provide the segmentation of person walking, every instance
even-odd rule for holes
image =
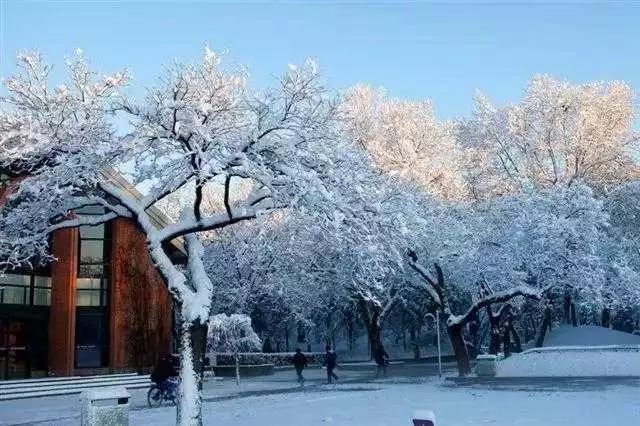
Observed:
[[[295,353],[292,358],[292,363],[295,368],[297,376],[297,381],[302,387],[304,384],[303,369],[307,366],[308,362],[307,358],[302,352],[300,348],[297,348]]]
[[[326,348],[324,364],[327,370],[327,383],[330,384],[332,383],[332,379],[338,380],[338,376],[333,372],[337,366],[337,355],[332,349],[330,345],[327,345]]]
[[[389,356],[381,343],[375,352],[374,357],[375,361],[377,365],[376,378],[377,378],[382,374],[383,378],[387,376],[387,368],[389,364]]]

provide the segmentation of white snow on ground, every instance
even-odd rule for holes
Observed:
[[[544,346],[586,346],[609,345],[629,345],[633,344],[640,345],[640,336],[635,335],[598,326],[582,326],[578,327],[566,326],[562,326],[552,330],[545,338]]]
[[[310,369],[307,373],[309,385],[302,390],[296,385],[294,371],[280,371],[272,376],[248,379],[242,382],[241,391],[277,391],[282,393],[237,398],[238,389],[232,379],[205,384],[205,398],[230,397],[230,399],[204,403],[205,425],[236,426],[256,424],[274,426],[313,426],[317,425],[356,426],[410,426],[412,413],[417,410],[433,410],[440,426],[571,426],[636,426],[640,424],[640,387],[614,385],[591,390],[517,391],[492,390],[481,388],[443,386],[438,378],[433,377],[422,383],[408,383],[411,378],[391,379],[365,383],[375,375],[375,368],[365,372],[341,370],[342,382],[336,385],[321,385],[325,372],[319,369]],[[60,426],[78,426],[80,405],[77,396],[71,396],[0,402],[0,426],[50,419],[37,425]],[[173,425],[175,421],[175,408],[169,406],[156,409],[146,409],[145,391],[132,391],[132,402],[136,408],[130,414],[130,425]],[[359,383],[344,383],[348,379]]]
[[[575,377],[598,376],[640,376],[640,346],[610,346],[588,347],[572,346],[568,347],[552,347],[529,350],[498,362],[497,375],[503,377],[533,377],[550,376],[557,377],[568,376]]]
[[[341,385],[318,392],[303,392],[285,395],[274,395],[205,404],[205,424],[220,426],[234,426],[254,424],[281,426],[345,425],[356,426],[407,426],[411,424],[411,415],[415,410],[426,409],[434,411],[439,426],[489,425],[496,426],[565,426],[570,425],[593,426],[637,426],[640,422],[640,390],[636,388],[615,388],[604,391],[576,392],[511,392],[443,387],[434,382],[423,384]],[[132,413],[131,422],[135,425],[172,425],[173,410],[166,408]]]

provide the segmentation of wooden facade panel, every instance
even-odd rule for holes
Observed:
[[[76,307],[76,297],[78,242],[79,233],[77,228],[55,231],[52,237],[52,251],[58,260],[51,264],[52,288],[49,323],[49,371],[55,375],[73,375],[74,367],[75,333]]]
[[[159,354],[166,353],[170,350],[172,321],[171,300],[164,282],[158,273],[148,253],[145,236],[129,219],[116,219],[112,226],[112,244],[110,316],[110,366],[117,369],[127,367],[140,369],[154,364]]]

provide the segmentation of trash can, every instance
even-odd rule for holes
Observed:
[[[413,426],[436,426],[435,414],[429,410],[419,410],[414,412],[413,417]]]
[[[81,393],[81,426],[129,426],[129,421],[130,393],[123,387],[110,387],[104,388],[87,390]]]
[[[495,377],[497,372],[497,357],[494,355],[479,355],[476,359],[476,373],[478,377]]]

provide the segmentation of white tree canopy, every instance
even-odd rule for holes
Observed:
[[[388,97],[384,90],[362,85],[357,85],[348,91],[341,106],[341,111],[344,117],[344,134],[370,153],[377,167],[390,174],[420,186],[428,193],[444,199],[459,199],[466,196],[466,190],[462,172],[466,163],[465,153],[458,148],[451,123],[444,123],[437,120],[431,103],[427,101],[421,102],[404,101]]]
[[[458,122],[458,143],[469,151],[471,160],[466,176],[472,195],[481,199],[531,186],[569,185],[577,181],[584,181],[601,188],[607,188],[638,177],[638,164],[634,157],[637,152],[638,134],[633,129],[634,112],[632,91],[625,83],[617,82],[575,85],[544,75],[534,77],[519,103],[498,109],[482,94],[476,95],[473,118]]]

